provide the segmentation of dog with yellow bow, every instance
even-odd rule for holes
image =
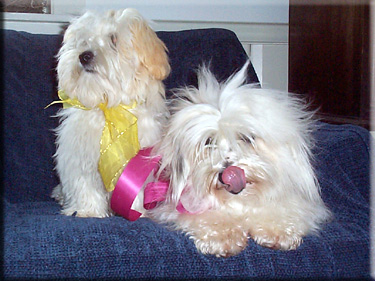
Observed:
[[[165,90],[162,81],[169,75],[170,69],[166,47],[138,12],[132,8],[100,14],[89,12],[73,20],[65,32],[61,49],[57,55],[58,61],[57,70],[60,101],[53,103],[62,103],[63,107],[56,115],[60,120],[60,124],[55,131],[57,136],[56,140],[55,167],[61,183],[53,189],[52,196],[62,205],[62,214],[83,217],[106,217],[113,214],[110,204],[111,195],[124,168],[131,158],[135,156],[141,148],[151,147],[160,139],[162,128],[168,116],[168,111],[165,104]]]

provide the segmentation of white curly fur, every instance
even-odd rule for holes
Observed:
[[[166,201],[160,204],[146,215],[159,222],[170,224],[176,229],[186,232],[194,241],[200,252],[220,256],[228,256],[236,254],[246,247],[249,236],[262,246],[285,250],[295,249],[301,244],[303,236],[317,231],[321,223],[329,218],[330,213],[320,197],[319,186],[311,164],[312,132],[314,128],[313,114],[307,110],[303,102],[292,94],[262,89],[250,84],[245,84],[248,62],[241,70],[223,83],[219,83],[211,72],[204,66],[198,73],[199,88],[189,87],[183,88],[176,91],[177,98],[172,102],[172,114],[157,151],[162,157],[161,169],[165,177],[170,179],[170,190]],[[238,194],[232,194],[226,190],[226,184],[219,181],[219,174],[228,166],[239,167],[245,171],[246,179],[246,187]],[[191,214],[181,213],[175,209],[179,201]]]
[[[83,105],[92,110],[84,110],[76,108],[61,109],[57,114],[60,119],[60,126],[56,129],[57,139],[57,148],[55,156],[56,168],[61,183],[54,189],[52,195],[62,206],[62,213],[68,215],[75,214],[82,217],[104,217],[112,214],[109,203],[111,194],[105,190],[98,169],[98,164],[100,152],[100,140],[105,121],[103,113],[97,106],[101,103],[107,103],[107,107],[114,107],[120,104],[132,104],[135,100],[138,106],[132,111],[138,119],[138,134],[141,147],[153,146],[160,138],[163,125],[168,115],[165,103],[165,92],[162,80],[168,76],[170,69],[165,45],[136,10],[132,9],[126,9],[117,11],[110,11],[104,14],[88,12],[71,22],[64,35],[63,44],[58,54],[58,64],[57,68],[59,89],[64,91],[70,98],[79,100]],[[85,63],[82,57],[85,52],[90,54]]]

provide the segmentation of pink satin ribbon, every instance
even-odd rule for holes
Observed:
[[[119,179],[112,194],[111,201],[111,207],[113,211],[131,221],[137,220],[142,214],[130,208],[152,172],[154,177],[157,171],[158,171],[160,156],[156,156],[150,157],[152,148],[148,148],[139,151],[138,154],[129,161]],[[158,181],[154,182],[149,182],[144,189],[144,209],[149,210],[156,207],[157,203],[165,200],[169,185],[169,181]],[[189,213],[182,205],[180,201],[176,209],[182,213]]]
[[[144,192],[144,207],[147,211],[148,210],[155,208],[158,202],[160,202],[165,201],[167,192],[169,187],[169,182],[160,181],[158,182],[151,182],[146,185]]]
[[[131,207],[135,199],[141,190],[146,180],[151,172],[156,172],[158,167],[158,163],[160,159],[160,156],[150,157],[152,148],[147,148],[138,152],[138,154],[129,161],[119,179],[112,194],[111,201],[111,207],[113,211],[131,221],[137,220],[142,215],[138,211],[132,210]]]
[[[157,203],[165,201],[167,192],[169,187],[169,182],[161,181],[157,181],[159,182],[151,182],[146,185],[144,192],[144,207],[147,211],[156,207]],[[187,211],[184,207],[180,201],[179,201],[175,209],[181,213],[184,213],[191,214],[191,212]]]

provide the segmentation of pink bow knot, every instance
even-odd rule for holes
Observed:
[[[131,208],[135,199],[144,186],[144,200],[143,204],[145,209],[148,210],[155,208],[158,203],[165,201],[169,185],[169,181],[155,181],[155,176],[158,171],[159,166],[160,156],[151,156],[152,147],[138,151],[138,154],[129,161],[119,179],[112,194],[111,201],[111,208],[116,213],[131,221],[137,220],[142,214],[139,212]],[[182,213],[189,213],[179,201],[176,209]]]

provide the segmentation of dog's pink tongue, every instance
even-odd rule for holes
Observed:
[[[240,192],[245,188],[246,184],[246,179],[244,170],[236,166],[229,166],[223,171],[222,176],[222,181],[226,184],[227,184],[226,190],[232,193],[236,194]]]

